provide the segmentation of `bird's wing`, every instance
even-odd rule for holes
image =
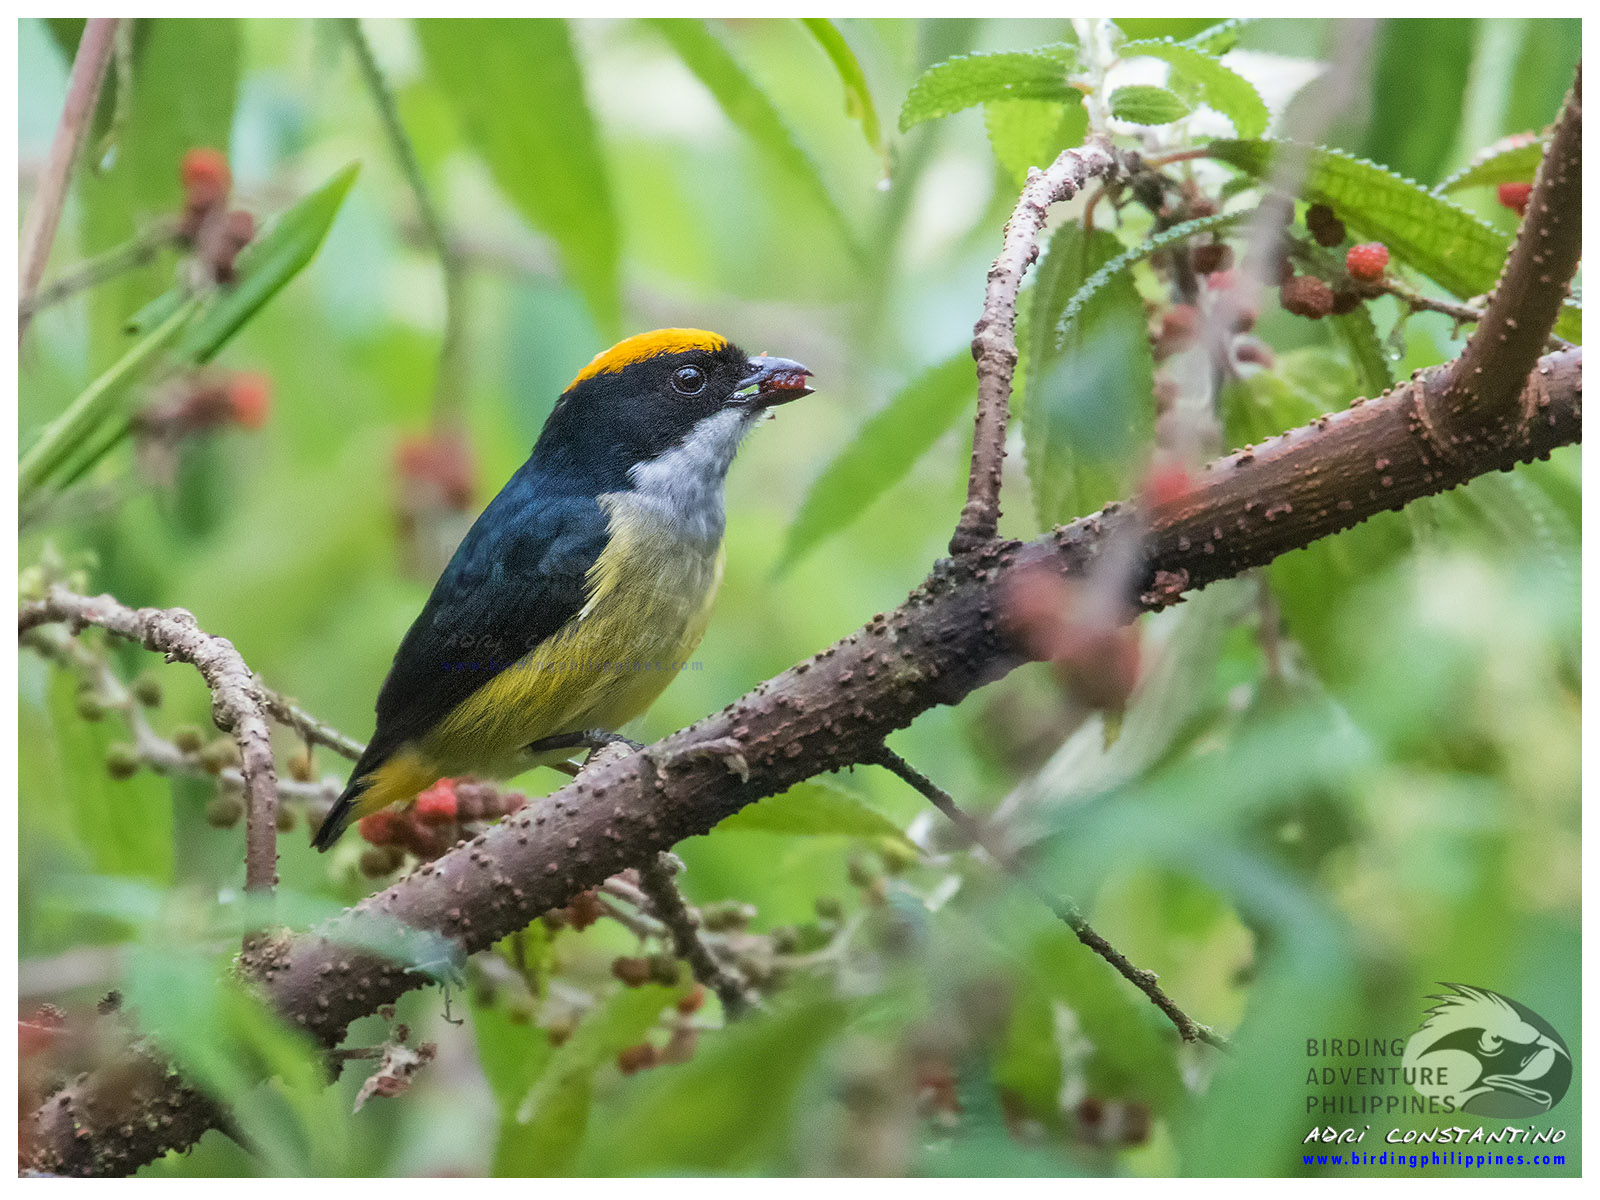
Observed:
[[[377,730],[355,778],[380,764],[399,746],[428,734],[455,707],[575,616],[587,600],[586,575],[607,541],[607,517],[593,497],[542,494],[538,479],[519,473],[491,503],[466,536],[400,646],[377,700]]]

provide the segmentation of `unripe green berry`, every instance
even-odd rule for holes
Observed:
[[[823,896],[816,899],[814,903],[815,910],[822,921],[836,923],[843,919],[843,907],[837,898],[829,896]]]
[[[111,778],[117,780],[125,780],[137,773],[140,767],[140,758],[137,750],[134,746],[124,743],[115,743],[107,749],[106,764],[107,771]]]
[[[294,828],[296,819],[295,809],[280,802],[277,807],[275,817],[276,828],[280,832],[289,832]]]
[[[403,852],[393,846],[369,846],[362,853],[359,860],[359,868],[364,876],[375,879],[386,876],[398,868],[403,859]]]
[[[47,591],[48,583],[44,569],[40,565],[34,564],[23,569],[19,574],[19,597],[23,602],[42,599]]]
[[[289,756],[286,764],[288,773],[292,779],[301,782],[309,782],[314,778],[315,766],[311,747],[304,747]]]
[[[205,810],[205,818],[208,824],[217,829],[229,829],[236,826],[244,814],[244,805],[241,797],[234,792],[220,792],[209,801]]]
[[[219,774],[228,767],[239,765],[239,755],[237,745],[229,738],[219,738],[206,745],[200,754],[201,765],[209,774]]]
[[[78,692],[76,699],[76,710],[80,718],[88,722],[98,722],[102,720],[106,713],[105,705],[98,694],[88,689]]]
[[[858,888],[870,888],[880,875],[876,862],[862,854],[851,858],[847,866],[847,878],[852,885]]]
[[[178,750],[186,754],[193,754],[199,751],[204,743],[203,734],[198,727],[191,725],[183,725],[174,729],[171,735],[171,740]]]
[[[153,708],[159,706],[162,701],[162,685],[154,673],[145,672],[136,679],[132,686],[132,692],[138,702],[146,707]]]
[[[676,986],[680,977],[680,966],[676,958],[668,954],[656,954],[650,956],[648,960],[649,975],[651,980],[665,986]]]

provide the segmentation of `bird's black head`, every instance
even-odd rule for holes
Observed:
[[[691,446],[700,451],[694,457],[724,471],[739,440],[770,408],[808,394],[806,367],[787,359],[750,356],[723,337],[700,329],[665,329],[633,336],[594,358],[568,386],[549,417],[534,450],[534,459],[546,470],[591,483],[598,492],[625,487],[632,469]]]

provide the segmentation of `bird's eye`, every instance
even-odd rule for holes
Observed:
[[[675,390],[682,395],[691,396],[699,394],[704,388],[706,384],[706,378],[704,372],[698,368],[690,366],[678,369],[673,376],[672,383]]]

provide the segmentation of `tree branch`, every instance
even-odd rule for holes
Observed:
[[[892,772],[926,798],[999,865],[1036,895],[1083,943],[1143,993],[1174,1024],[1185,1042],[1202,1041],[1219,1049],[1231,1049],[1229,1042],[1209,1027],[1193,1020],[1159,987],[1159,977],[1155,972],[1138,968],[1090,925],[1072,898],[1056,894],[1013,856],[990,842],[981,824],[960,808],[951,796],[889,747],[880,746],[875,762]]]
[[[590,768],[570,784],[358,905],[325,927],[254,947],[241,961],[285,1019],[332,1046],[351,1022],[427,981],[428,976],[362,948],[374,920],[442,934],[464,953],[474,953],[619,871],[710,827],[742,806],[816,774],[873,759],[885,737],[936,705],[953,704],[1023,661],[999,627],[1000,599],[1014,574],[1042,566],[1080,577],[1113,539],[1132,509],[1114,505],[1027,544],[997,542],[955,561],[942,561],[905,603],[713,715],[638,753]],[[1426,396],[1471,425],[1475,396],[1444,400],[1444,368],[1211,465],[1190,494],[1150,512],[1133,587],[1137,607],[1151,611],[1177,602],[1185,592],[1243,571],[1383,511],[1551,452],[1581,438],[1581,349],[1544,357],[1523,392],[1526,410],[1538,415],[1503,438],[1474,437],[1442,457],[1418,414]],[[63,1173],[127,1173],[169,1148],[191,1145],[210,1124],[212,1109],[154,1068],[147,1079],[94,1074],[75,1082],[32,1114],[33,1166]]]
[[[697,918],[688,908],[674,878],[675,868],[669,855],[661,853],[637,868],[642,889],[656,917],[670,932],[676,955],[688,962],[695,979],[717,994],[729,1019],[737,1019],[750,1009],[752,1001],[746,985],[736,972],[722,966],[699,935]]]
[[[1582,252],[1582,111],[1580,62],[1574,84],[1566,99],[1541,162],[1518,235],[1479,325],[1452,369],[1445,397],[1473,395],[1478,408],[1505,423],[1528,420],[1533,414],[1517,406],[1524,382],[1557,318]],[[1458,431],[1446,424],[1443,431],[1454,436]]]
[[[239,750],[246,805],[246,890],[269,894],[277,883],[276,823],[277,789],[266,703],[252,672],[229,640],[202,631],[187,610],[131,609],[109,596],[81,597],[58,585],[51,588],[45,599],[22,606],[18,614],[19,635],[46,623],[66,623],[75,635],[91,625],[165,655],[168,661],[183,661],[197,668],[212,694],[212,717],[218,728],[233,735]]]
[[[1112,176],[1125,169],[1126,157],[1104,140],[1092,140],[1082,147],[1065,150],[1046,171],[1031,170],[1004,235],[1002,248],[988,274],[988,286],[982,313],[975,327],[972,350],[978,369],[978,400],[967,498],[950,544],[951,554],[962,554],[990,542],[996,536],[1000,512],[1000,494],[1012,382],[1017,360],[1015,333],[1017,299],[1024,274],[1039,256],[1039,237],[1052,204],[1073,198],[1093,177]]]
[[[92,121],[106,69],[112,55],[118,18],[99,18],[86,21],[73,62],[63,111],[53,140],[47,165],[41,178],[22,234],[19,264],[19,341],[32,318],[28,308],[41,280],[52,247],[76,158]]]

